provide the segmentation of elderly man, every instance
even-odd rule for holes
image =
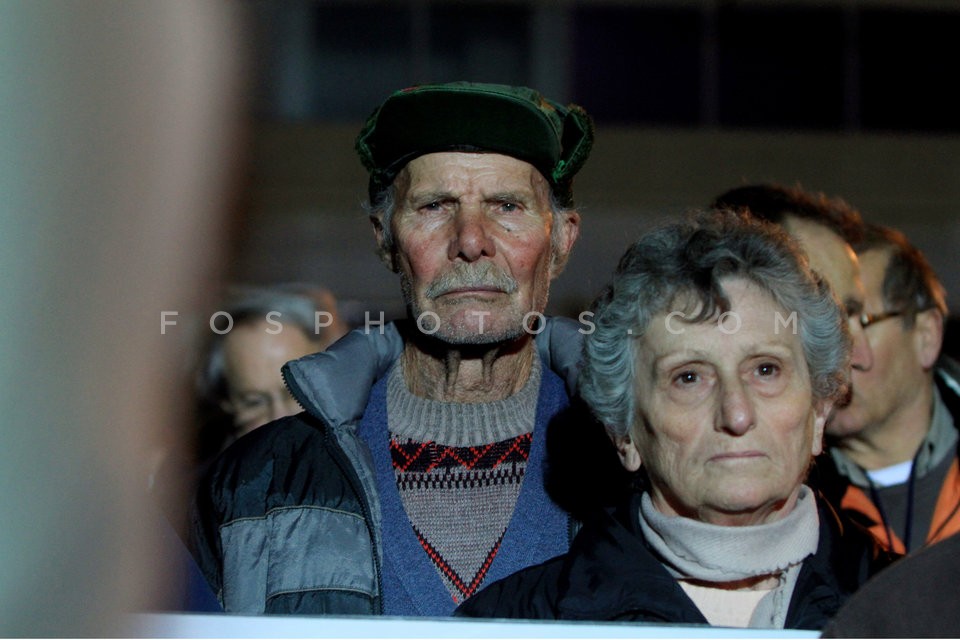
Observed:
[[[854,370],[852,402],[836,414],[829,433],[829,457],[819,464],[824,490],[832,500],[868,526],[884,547],[905,553],[960,532],[960,479],[957,426],[960,413],[960,388],[957,365],[946,358],[939,359],[947,310],[944,289],[923,254],[895,229],[868,225],[857,248],[866,291],[866,304],[863,324],[874,355],[874,367],[868,371]]]
[[[544,491],[544,442],[547,423],[569,403],[579,349],[578,325],[542,318],[551,280],[559,274],[578,235],[579,216],[573,208],[572,179],[587,158],[592,142],[592,124],[581,107],[558,105],[530,89],[495,85],[455,83],[419,86],[394,93],[370,117],[357,139],[357,149],[369,173],[369,209],[382,259],[400,278],[409,321],[352,332],[329,350],[285,365],[284,380],[306,412],[262,427],[236,443],[213,467],[198,495],[195,539],[199,560],[227,611],[445,616],[483,584],[567,550],[571,521]]]
[[[848,385],[850,340],[846,320],[829,287],[808,266],[794,243],[775,226],[729,212],[716,212],[693,222],[669,225],[636,242],[621,259],[612,283],[593,304],[595,330],[586,336],[581,376],[583,397],[616,444],[624,467],[644,473],[645,486],[622,504],[587,521],[567,554],[493,584],[457,609],[459,613],[474,616],[668,622],[744,627],[820,629],[857,586],[887,562],[866,531],[843,522],[803,483],[814,455],[820,454],[826,418]]]

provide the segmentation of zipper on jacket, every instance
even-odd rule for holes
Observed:
[[[366,492],[362,491],[362,483],[356,470],[344,451],[332,434],[330,426],[324,423],[325,427],[324,438],[330,448],[331,455],[335,457],[339,466],[344,472],[345,477],[358,498],[373,548],[373,556],[377,594],[377,609],[374,613],[378,615],[383,615],[383,601],[384,597],[383,590],[381,563],[379,553],[383,550],[377,548],[377,538],[373,529],[371,512]]]
[[[281,375],[284,385],[289,393],[296,401],[303,410],[314,415],[307,408],[307,404],[304,400],[304,397],[299,386],[292,383],[288,377],[288,370],[286,366],[281,368]]]
[[[344,473],[345,479],[357,496],[372,545],[373,549],[373,560],[377,593],[377,609],[374,613],[378,615],[383,615],[383,589],[381,564],[377,546],[377,538],[373,529],[370,506],[366,492],[362,490],[362,483],[356,470],[344,451],[331,433],[332,427],[321,417],[309,410],[302,394],[299,386],[291,382],[287,374],[287,368],[283,367],[280,372],[285,386],[292,396],[305,411],[324,425],[324,439],[332,456],[336,459],[338,465]]]

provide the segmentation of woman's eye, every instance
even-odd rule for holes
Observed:
[[[689,385],[695,383],[699,380],[699,376],[696,372],[690,371],[686,371],[677,375],[674,379],[675,382],[681,385]]]
[[[760,376],[764,377],[768,377],[776,375],[780,370],[779,366],[775,364],[771,363],[762,363],[757,368],[757,372]]]
[[[429,211],[436,211],[442,209],[442,203],[438,201],[434,201],[426,204],[419,208],[422,210]]]

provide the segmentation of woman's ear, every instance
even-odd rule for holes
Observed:
[[[814,407],[813,433],[811,447],[811,454],[815,457],[821,454],[824,449],[823,445],[825,426],[833,411],[834,406],[834,402],[830,400],[815,400]]]
[[[625,436],[611,436],[618,453],[619,458],[622,465],[628,472],[634,472],[640,469],[642,462],[639,450],[636,447],[629,435]]]

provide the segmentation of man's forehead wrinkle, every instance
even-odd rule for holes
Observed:
[[[459,201],[465,197],[472,199],[476,198],[485,203],[494,203],[508,201],[513,201],[532,204],[548,197],[546,191],[540,192],[532,185],[529,189],[524,185],[509,184],[511,185],[493,185],[490,189],[483,188],[475,190],[468,188],[464,189],[450,188],[425,188],[421,190],[414,188],[409,191],[405,200],[410,203],[418,203],[438,201]]]
[[[435,154],[428,154],[412,160],[403,170],[397,179],[398,199],[407,209],[415,209],[431,202],[465,202],[474,200],[486,204],[510,201],[519,203],[528,208],[548,211],[551,200],[549,183],[534,166],[525,161],[502,154],[455,152],[442,152]]]
[[[442,189],[434,190],[426,189],[422,191],[411,191],[406,199],[410,202],[422,202],[443,201],[457,198],[452,191]]]

